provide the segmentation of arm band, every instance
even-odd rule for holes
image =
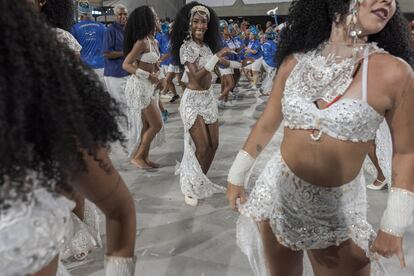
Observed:
[[[135,71],[135,75],[139,77],[140,76],[141,76],[148,79],[150,75],[150,73],[146,71],[139,68]]]
[[[213,55],[209,61],[208,61],[204,67],[207,71],[211,72],[215,69],[214,68],[219,60],[218,56],[217,55]]]
[[[229,67],[235,69],[240,69],[242,66],[243,65],[239,62],[233,61],[229,61],[230,64]]]
[[[230,169],[227,181],[234,185],[239,186],[244,186],[248,180],[249,177],[252,169],[255,162],[255,159],[247,152],[243,150],[240,150]]]
[[[136,257],[125,257],[109,256],[105,256],[104,267],[105,272],[105,276],[134,276],[136,261]]]
[[[389,194],[387,207],[385,211],[381,220],[380,226],[380,230],[393,236],[402,237],[407,228],[411,225],[413,221],[414,203],[414,193],[405,189],[394,187],[391,189]]]

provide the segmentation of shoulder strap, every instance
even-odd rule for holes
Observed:
[[[362,83],[362,100],[366,102],[367,100],[367,96],[368,78],[368,68],[369,52],[369,48],[367,47],[364,52],[363,68]]]

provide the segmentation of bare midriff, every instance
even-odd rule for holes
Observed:
[[[139,68],[150,73],[156,73],[157,70],[156,65],[156,64],[149,63],[137,60],[133,65],[137,68]]]
[[[280,150],[284,161],[292,172],[301,179],[309,183],[317,186],[332,187],[337,187],[350,182],[358,176],[365,158],[369,150],[369,146],[370,142],[358,142],[344,141],[322,134],[321,138],[317,141],[313,141],[310,136],[313,130],[303,130],[284,128],[284,136]]]
[[[212,75],[211,73],[208,74],[204,77],[200,79],[196,79],[195,77],[190,74],[192,73],[187,72],[189,81],[187,85],[187,88],[193,90],[207,90],[211,87]]]

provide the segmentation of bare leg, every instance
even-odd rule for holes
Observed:
[[[208,130],[203,118],[201,116],[197,116],[196,120],[195,120],[194,124],[189,131],[196,148],[195,154],[198,161],[204,174],[206,174],[208,170],[209,164],[210,155],[211,150]]]
[[[148,107],[142,111],[143,122],[148,124],[148,128],[142,134],[141,138],[141,142],[139,146],[136,154],[134,158],[131,162],[137,166],[141,168],[148,168],[160,166],[148,160],[150,146],[152,141],[156,135],[162,128],[162,120],[159,111],[157,107],[158,102],[152,101]]]
[[[332,246],[324,249],[310,250],[308,254],[315,274],[319,276],[329,276],[333,275],[338,276],[346,276],[350,275],[355,276],[370,276],[370,261],[366,256],[363,250],[356,245],[351,239],[338,246]]]
[[[241,73],[239,69],[234,69],[234,77],[233,75],[234,79],[234,86],[235,88],[238,83],[240,79],[241,75]]]
[[[370,142],[370,147],[368,155],[370,159],[374,165],[378,172],[377,177],[374,183],[374,185],[376,185],[378,186],[382,184],[380,183],[385,180],[385,177],[379,164],[378,159],[376,153],[376,146],[374,142],[372,142],[371,144]],[[381,182],[379,182],[380,180]]]
[[[159,108],[161,112],[164,112],[165,110],[161,101],[160,99],[158,102]]]
[[[294,251],[280,244],[277,240],[270,226],[268,221],[263,221],[257,224],[262,238],[267,267],[271,276],[302,276],[303,270],[303,251]]]
[[[219,124],[220,123],[216,122],[213,124],[208,124],[207,126],[209,138],[209,142],[210,148],[209,158],[206,164],[206,173],[209,170],[213,161],[217,150],[219,145]]]
[[[259,78],[259,72],[257,71],[252,71],[252,81],[253,85],[257,85]]]
[[[228,97],[229,93],[234,87],[234,82],[232,76],[233,75],[224,75],[222,76],[221,77],[222,81],[221,88],[222,86],[221,96],[220,94],[219,100],[223,100],[226,102],[228,101]]]
[[[59,259],[57,255],[48,265],[38,272],[31,275],[34,276],[55,276],[57,272],[58,267],[58,263]]]
[[[185,90],[186,88],[186,87],[185,83],[181,81],[182,79],[183,73],[178,73],[177,72],[176,77],[180,86],[183,92]]]
[[[167,82],[169,90],[174,94],[172,95],[177,95],[177,92],[174,84],[173,81],[172,81],[175,76],[175,73],[171,72],[167,74]]]

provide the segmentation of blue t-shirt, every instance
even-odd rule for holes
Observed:
[[[107,28],[104,38],[103,47],[103,53],[108,52],[114,52],[123,51],[124,30],[122,25],[116,22]],[[105,58],[104,76],[115,77],[121,78],[130,74],[122,69],[122,65],[124,61],[125,57],[120,57],[116,59],[111,59]]]
[[[262,56],[262,52],[261,45],[260,41],[256,39],[257,40],[250,40],[250,42],[248,44],[247,48],[249,48],[258,52],[255,53],[257,54],[249,53],[247,55],[248,58],[253,58],[255,60],[260,59]]]
[[[71,33],[75,37],[82,47],[81,54],[81,59],[92,68],[95,69],[104,68],[104,60],[102,48],[103,46],[103,40],[106,27],[101,23],[90,20],[84,20],[72,26]]]
[[[170,40],[168,32],[164,34],[162,34],[157,37],[156,38],[158,42],[159,46],[159,49],[161,56],[168,54],[172,53],[171,52]],[[166,66],[170,64],[172,59],[171,56],[169,57],[161,63],[161,66]]]
[[[263,58],[267,65],[268,65],[275,68],[277,64],[276,64],[275,60],[275,56],[277,49],[277,44],[272,40],[267,40],[262,46]]]

